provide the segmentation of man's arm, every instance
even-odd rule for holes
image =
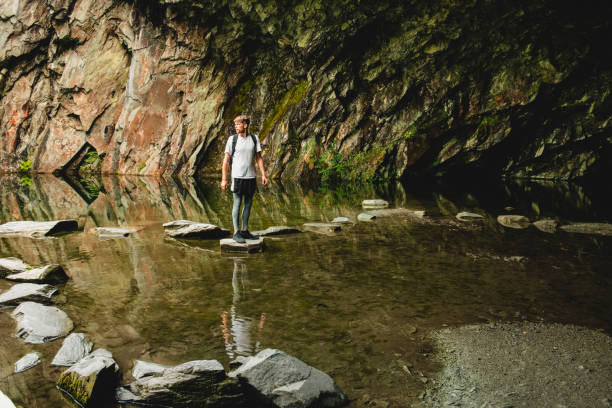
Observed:
[[[264,186],[268,184],[268,180],[266,176],[264,166],[264,162],[260,152],[256,152],[256,161],[258,165],[260,172],[262,176],[262,185],[264,185]]]
[[[220,185],[221,189],[225,190],[226,189],[228,184],[227,180],[227,176],[229,168],[230,153],[225,153],[224,156],[222,167],[222,179]]]

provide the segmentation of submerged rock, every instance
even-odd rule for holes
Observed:
[[[246,406],[240,384],[234,379],[228,378],[222,365],[217,360],[197,360],[184,363],[174,367],[166,368],[160,372],[141,377],[127,386],[119,388],[116,393],[116,399],[122,403],[130,403],[159,406],[171,406],[176,408],[199,407],[217,407]]]
[[[358,218],[359,221],[367,222],[368,221],[372,221],[376,219],[377,217],[374,215],[367,213],[360,213],[357,218]]]
[[[70,396],[79,404],[85,407],[94,405],[99,406],[110,406],[114,398],[114,391],[119,381],[119,367],[113,358],[111,353],[104,349],[98,349],[80,360],[71,367],[62,373],[57,383],[58,388],[66,393]],[[104,405],[106,403],[110,405]]]
[[[331,222],[331,223],[338,224],[354,224],[354,222],[350,219],[346,217],[335,217]]]
[[[572,233],[589,234],[607,236],[612,236],[612,224],[602,223],[571,223],[573,224],[563,225],[560,227],[563,231]]]
[[[413,217],[422,218],[426,215],[426,210],[415,210],[400,208],[394,208],[392,209],[377,209],[369,211],[369,214],[371,214],[381,218],[383,217],[404,216],[409,216]]]
[[[523,229],[527,228],[530,224],[529,218],[521,215],[501,215],[497,217],[497,222],[505,227],[517,229]]]
[[[253,232],[253,235],[262,237],[266,236],[281,235],[297,233],[301,232],[299,229],[286,226],[271,226],[264,230],[257,231]]]
[[[40,363],[40,353],[34,352],[26,355],[19,360],[14,364],[14,372],[17,373],[22,372],[34,367]]]
[[[0,236],[19,236],[38,237],[49,236],[64,232],[69,232],[78,230],[78,224],[76,220],[58,220],[56,221],[16,221],[10,222],[0,225]]]
[[[5,408],[16,408],[12,401],[1,391],[0,392],[0,407]]]
[[[223,229],[213,224],[199,223],[187,220],[178,220],[163,224],[166,234],[175,238],[189,238],[212,239],[227,237],[230,233],[230,230]]]
[[[89,354],[93,347],[93,343],[82,333],[72,333],[64,339],[63,343],[60,349],[56,354],[51,364],[57,366],[71,366]]]
[[[381,199],[371,199],[369,200],[363,200],[362,203],[362,207],[366,209],[375,208],[381,208],[386,207],[390,204],[386,201]]]
[[[468,212],[461,212],[456,215],[456,219],[463,221],[468,221],[481,220],[485,218],[482,215],[474,213]]]
[[[227,252],[238,252],[247,253],[262,252],[265,248],[264,239],[265,238],[261,237],[255,240],[245,240],[245,243],[239,243],[230,238],[222,239],[220,241],[220,247],[222,251]]]
[[[9,274],[14,274],[26,271],[31,267],[20,259],[12,257],[8,258],[0,258],[0,278],[4,277]]]
[[[140,360],[136,360],[135,365],[132,372],[132,376],[136,379],[140,379],[147,376],[158,375],[162,374],[164,370],[171,367],[155,363],[142,361]]]
[[[109,227],[99,227],[95,228],[96,233],[97,231],[99,239],[106,239],[121,238],[130,236],[134,231],[130,229],[117,228]]]
[[[534,222],[533,225],[539,230],[543,232],[549,233],[553,233],[557,232],[559,224],[556,220],[548,219],[544,220],[539,220]]]
[[[293,408],[310,407],[338,407],[347,404],[347,398],[329,375],[315,368],[308,365],[300,360],[281,351],[273,349],[265,349],[254,356],[237,369],[229,374],[232,377],[236,377],[250,385],[267,401],[275,407],[289,407]]]
[[[73,322],[65,313],[56,307],[46,306],[33,302],[24,302],[13,311],[11,315],[17,322],[17,331],[16,336],[22,338],[28,343],[38,344],[54,340],[59,337],[65,336],[73,329]]]
[[[45,283],[62,283],[69,279],[64,270],[60,265],[54,264],[44,266],[8,276],[5,278],[8,280],[20,282]]]
[[[7,307],[16,306],[26,301],[48,303],[52,302],[52,297],[58,293],[58,289],[53,286],[46,284],[24,283],[14,284],[8,291],[0,294],[0,307]]]
[[[341,228],[338,224],[324,223],[304,223],[303,226],[304,230],[319,233],[327,234],[337,232],[341,230]]]

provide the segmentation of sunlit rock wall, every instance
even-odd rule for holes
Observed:
[[[252,128],[266,144],[264,155],[271,176],[308,182],[330,174],[338,179],[456,174],[471,169],[482,175],[551,178],[569,178],[608,174],[611,151],[611,48],[606,44],[611,32],[604,2],[564,5],[557,1],[379,1],[375,2],[300,0],[278,4],[272,0],[202,2],[190,0],[157,1],[67,0],[4,0],[0,6],[0,171],[18,171],[19,164],[30,161],[35,172],[65,171],[85,149],[96,149],[104,173],[141,174],[217,174],[232,118],[240,112],[253,115]]]

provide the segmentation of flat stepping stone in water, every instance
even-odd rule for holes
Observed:
[[[58,366],[72,366],[90,353],[93,347],[93,343],[82,333],[72,333],[64,339],[63,343],[60,349],[56,354],[51,363],[51,365]]]
[[[497,217],[497,222],[505,227],[517,229],[525,229],[531,224],[528,218],[524,216],[520,215],[501,215]]]
[[[15,236],[38,237],[50,236],[64,232],[78,231],[78,224],[77,220],[58,220],[56,221],[16,221],[10,222],[0,225],[0,236]]]
[[[14,364],[14,373],[22,372],[34,367],[40,363],[40,353],[34,352],[26,355],[19,360]]]
[[[338,224],[354,224],[354,222],[350,219],[346,217],[335,217],[331,222],[331,223]]]
[[[227,252],[237,252],[246,253],[263,252],[265,247],[264,243],[264,239],[265,238],[261,237],[255,240],[245,240],[245,243],[238,243],[231,238],[221,239],[220,242],[220,247],[222,251]]]
[[[135,365],[132,371],[132,375],[135,379],[139,379],[150,376],[154,376],[161,375],[165,369],[170,368],[170,367],[155,363],[138,360],[136,360]]]
[[[33,302],[24,302],[13,311],[11,315],[17,322],[17,331],[16,336],[24,339],[26,343],[38,344],[51,341],[57,338],[65,336],[73,329],[73,322],[63,311],[55,307],[47,306]]]
[[[187,220],[178,220],[163,224],[166,234],[175,238],[189,238],[212,239],[216,239],[226,237],[231,234],[229,230],[223,229],[213,224],[199,223]]]
[[[271,226],[267,228],[268,229],[253,232],[252,234],[256,236],[262,237],[267,236],[281,235],[297,233],[302,233],[299,229],[286,226]]]
[[[553,233],[557,232],[559,224],[556,220],[548,219],[544,219],[546,220],[539,220],[534,222],[533,225],[539,230],[543,232],[549,233]]]
[[[305,230],[318,233],[327,234],[336,232],[341,231],[341,227],[337,224],[327,223],[306,223],[302,225]]]
[[[0,258],[0,277],[4,277],[8,274],[13,274],[23,272],[29,269],[31,267],[25,263],[21,260],[13,257],[8,258]]]
[[[360,213],[357,218],[358,218],[358,220],[363,222],[374,221],[376,218],[376,216],[371,214],[365,213]]]
[[[42,283],[62,283],[69,279],[64,270],[60,265],[54,264],[44,266],[16,274],[6,276],[7,280],[19,282]]]
[[[52,297],[58,293],[58,290],[54,286],[46,284],[24,283],[20,283],[13,286],[7,291],[1,294],[0,295],[0,307],[12,307],[28,301],[33,302],[52,303]]]
[[[387,201],[380,199],[371,199],[369,200],[363,200],[362,203],[362,207],[367,209],[374,208],[381,208],[388,207],[389,203]]]
[[[109,239],[129,237],[135,230],[121,228],[107,227],[98,227],[94,229],[97,232],[100,239]]]
[[[415,210],[400,208],[394,208],[392,209],[378,209],[370,210],[368,213],[375,216],[380,218],[384,217],[405,216],[409,216],[421,218],[425,217],[426,213],[424,210]]]
[[[461,221],[470,221],[483,220],[484,218],[482,215],[474,213],[468,212],[461,212],[456,215],[457,219]]]
[[[607,236],[612,236],[612,224],[602,223],[571,223],[573,224],[564,225],[560,227],[564,231],[572,233],[589,234]]]
[[[0,407],[5,408],[16,408],[12,401],[1,391],[0,392]]]

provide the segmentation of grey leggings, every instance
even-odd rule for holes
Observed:
[[[244,204],[242,214],[242,226],[243,230],[248,229],[248,222],[252,205],[253,200],[253,196],[245,195],[241,195],[233,192],[233,204],[232,215],[233,221],[234,231],[239,231],[239,223],[240,209],[241,201],[244,200]]]

